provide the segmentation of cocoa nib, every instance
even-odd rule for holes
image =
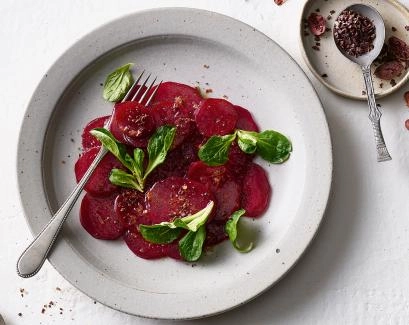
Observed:
[[[343,10],[334,23],[334,39],[338,46],[350,56],[358,57],[371,51],[374,47],[373,43],[376,37],[376,30],[374,24],[369,18],[351,10]]]
[[[324,17],[319,14],[315,13],[311,13],[307,19],[309,28],[312,34],[316,36],[319,36],[325,33],[326,29],[326,21]]]
[[[391,36],[388,41],[389,49],[390,53],[397,59],[405,61],[409,60],[409,46],[402,40],[394,36]]]
[[[274,0],[275,3],[280,6],[281,5],[287,1],[285,0]]]
[[[386,62],[382,64],[377,67],[374,73],[378,78],[386,80],[391,80],[396,77],[400,75],[404,69],[404,66],[398,61],[397,60],[393,60],[393,61]]]

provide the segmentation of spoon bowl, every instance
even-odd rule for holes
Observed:
[[[358,57],[353,56],[349,55],[335,42],[336,46],[345,57],[361,66],[367,66],[371,65],[373,61],[377,58],[381,51],[383,47],[385,39],[385,26],[384,21],[382,17],[376,9],[371,6],[367,5],[359,4],[355,4],[344,9],[354,11],[360,14],[365,17],[369,18],[373,23],[375,27],[376,38],[375,38],[373,43],[374,47],[372,50],[365,54]]]

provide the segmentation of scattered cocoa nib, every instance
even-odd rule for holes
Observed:
[[[308,32],[304,31],[304,36],[309,36],[310,34]]]
[[[362,90],[362,95],[366,95],[366,91],[364,90]]]
[[[404,27],[406,31],[409,31],[409,25],[407,25]]]
[[[206,64],[204,64],[203,67],[207,69],[209,69],[210,66]]]
[[[405,122],[405,126],[409,131],[409,120],[408,118]]]
[[[392,26],[391,30],[393,31],[391,32],[396,32],[398,30],[396,28]]]
[[[390,83],[392,87],[396,86],[396,82],[393,78],[390,82]]]
[[[274,0],[275,3],[280,6],[281,5],[287,1],[285,0]]]
[[[321,75],[322,78],[326,78],[329,76],[325,73]]]
[[[383,83],[380,83],[379,86],[381,88],[383,88]]]
[[[409,60],[409,46],[402,40],[394,36],[393,36],[389,38],[388,43],[390,53],[397,59],[404,61],[405,61]]]
[[[312,45],[312,49],[317,50],[315,51],[320,51],[320,48],[318,46],[314,45],[313,47]]]
[[[330,13],[332,16],[336,11],[335,10],[331,10]]]
[[[330,16],[329,14],[327,17],[327,20],[331,20],[332,18],[331,14]]]
[[[325,33],[326,27],[326,21],[324,17],[316,13],[311,13],[307,19],[309,28],[312,34],[319,36]]]
[[[320,12],[320,9],[318,8],[314,11],[319,12]]]
[[[397,60],[393,60],[393,61],[386,62],[382,64],[377,67],[374,73],[378,78],[385,80],[391,80],[401,74],[404,69],[403,65],[398,61]]]
[[[320,42],[316,42],[316,44],[315,45],[319,47],[321,45]]]
[[[206,94],[212,93],[213,91],[213,90],[209,88],[205,90]]]
[[[317,43],[318,42],[322,39],[318,36],[315,36],[314,39]]]
[[[350,56],[358,57],[371,51],[374,47],[373,43],[376,36],[376,32],[374,24],[369,18],[351,10],[343,10],[334,23],[334,39],[338,46]]]
[[[406,103],[406,104],[409,108],[409,91],[406,91],[404,95],[404,99]]]
[[[20,311],[18,314],[19,317],[22,317],[23,315]]]

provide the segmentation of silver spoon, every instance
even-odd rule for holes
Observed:
[[[373,44],[374,48],[367,53],[358,57],[350,56],[335,42],[338,48],[343,55],[360,66],[362,70],[365,82],[367,96],[369,109],[369,118],[372,123],[375,138],[377,153],[377,161],[380,162],[390,160],[392,159],[388,152],[381,129],[380,120],[382,114],[376,103],[371,72],[371,65],[380,53],[384,44],[385,36],[385,27],[383,19],[376,9],[370,6],[361,4],[355,4],[345,8],[354,11],[370,19],[375,26],[376,37]]]

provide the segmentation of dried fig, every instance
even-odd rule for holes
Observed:
[[[326,19],[322,16],[316,13],[311,13],[307,20],[308,24],[310,30],[313,35],[319,36],[325,33],[326,29]]]
[[[377,67],[374,73],[379,78],[385,80],[390,80],[400,75],[404,69],[403,65],[398,61],[395,60],[393,61],[386,62]]]
[[[394,36],[391,36],[388,41],[389,49],[390,53],[397,59],[404,61],[405,61],[409,60],[409,46],[402,40]]]

